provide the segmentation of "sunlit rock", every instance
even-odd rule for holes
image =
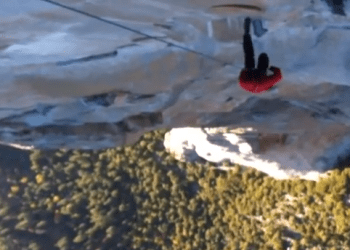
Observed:
[[[322,136],[316,136],[316,134],[303,132],[299,133],[273,133],[259,133],[251,129],[207,128],[203,129],[199,128],[180,128],[173,129],[165,135],[164,145],[168,152],[172,153],[176,159],[183,161],[195,161],[201,158],[213,163],[217,163],[215,167],[230,171],[230,167],[225,167],[222,163],[227,160],[233,163],[248,167],[252,167],[269,175],[277,179],[281,179],[298,178],[317,181],[320,176],[324,176],[326,171],[330,170],[336,166],[342,166],[349,160],[350,136],[340,136],[337,130],[329,130]]]

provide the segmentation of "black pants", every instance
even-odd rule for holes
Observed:
[[[245,57],[245,68],[250,69],[254,69],[255,67],[254,49],[253,46],[251,36],[250,34],[244,34],[243,41],[243,46]]]
[[[243,46],[245,57],[245,68],[250,69],[255,69],[255,65],[254,50],[252,41],[251,36],[250,34],[244,34],[243,41]],[[257,64],[258,71],[266,72],[266,70],[268,67],[269,61],[268,57],[266,53],[262,53],[259,55],[258,62],[258,66]]]

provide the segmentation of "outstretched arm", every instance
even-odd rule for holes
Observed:
[[[271,66],[269,69],[274,72],[274,74],[265,78],[265,81],[258,85],[257,89],[255,89],[256,94],[257,93],[261,93],[259,92],[265,91],[269,89],[278,83],[282,78],[281,70],[279,68]]]
[[[282,77],[281,70],[279,68],[272,66],[270,68],[273,72],[274,74],[273,75],[269,77],[272,82],[275,82],[275,84],[282,79]]]
[[[281,70],[279,68],[272,66],[269,68],[272,72],[273,71],[274,74],[272,78],[280,79],[282,78],[281,74]]]

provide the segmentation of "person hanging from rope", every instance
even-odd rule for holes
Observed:
[[[245,32],[243,38],[243,46],[245,57],[245,68],[241,71],[239,79],[239,84],[243,89],[252,93],[260,93],[266,91],[270,89],[280,81],[282,80],[282,75],[280,69],[272,66],[269,68],[274,74],[270,76],[267,75],[267,71],[269,64],[269,59],[266,53],[262,53],[259,55],[257,68],[255,68],[254,50],[250,33],[250,28],[251,20],[248,16],[244,22]]]

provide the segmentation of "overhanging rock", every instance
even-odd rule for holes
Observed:
[[[14,1],[1,27],[0,48],[0,140],[2,144],[25,148],[56,149],[61,148],[100,149],[133,143],[146,131],[162,128],[206,127],[251,128],[261,135],[281,135],[288,144],[288,157],[275,153],[276,162],[289,162],[323,172],[347,155],[345,146],[350,124],[350,47],[349,19],[347,6],[341,6],[342,11],[335,12],[329,5],[330,1],[275,0],[271,1],[246,1],[247,7],[218,13],[211,10],[211,5],[228,3],[224,1],[164,1],[160,0],[119,2],[103,1],[59,1],[71,7],[139,31],[135,33],[93,18],[41,1],[28,0],[28,11]],[[251,94],[241,89],[238,84],[238,77],[245,64],[242,45],[244,20],[248,15],[252,18],[252,37],[256,56],[265,51],[269,56],[271,65],[281,68],[284,79],[273,90],[262,94]],[[293,147],[301,151],[292,155]],[[163,43],[153,39],[153,37],[164,39]],[[259,146],[262,151],[268,144]],[[251,143],[252,150],[258,146]],[[144,37],[142,32],[152,37]]]

